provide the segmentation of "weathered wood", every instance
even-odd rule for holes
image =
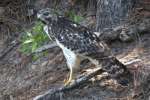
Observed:
[[[133,37],[131,36],[137,33],[137,30],[130,26],[131,27],[126,27],[126,26],[130,19],[132,14],[133,14],[134,9],[138,1],[139,0],[97,0],[97,11],[96,18],[97,16],[96,31],[102,33],[100,37],[102,39],[106,41],[109,41],[119,39],[123,41],[128,41],[132,40]],[[129,34],[132,33],[134,34]],[[129,29],[129,33],[128,31]]]
[[[124,42],[128,42],[133,40],[133,41],[137,38],[138,38],[137,36],[150,32],[150,19],[148,18],[144,18],[140,19],[137,23],[136,21],[134,24],[125,23],[124,25],[117,26],[113,28],[108,29],[102,32],[101,33],[99,37],[101,39],[107,42],[115,40],[120,40]]]
[[[1,55],[0,53],[0,60],[4,58],[13,48],[20,44],[19,42],[16,42],[14,43],[3,51]]]
[[[127,20],[129,16],[130,18],[130,13],[131,13],[134,7],[135,2],[139,1],[137,0],[97,0],[97,25],[96,30],[100,32],[104,31],[106,29],[115,27],[120,25]]]
[[[54,99],[59,98],[61,93],[71,90],[77,88],[83,84],[87,83],[90,79],[97,75],[99,75],[103,73],[104,72],[106,72],[102,69],[100,68],[96,68],[94,69],[89,73],[86,75],[81,77],[75,81],[70,84],[69,86],[65,86],[57,89],[51,89],[46,92],[43,94],[35,97],[33,100],[56,100]],[[140,59],[136,59],[125,63],[126,66],[130,66],[134,63],[141,61]],[[106,78],[108,77],[103,76]]]
[[[70,84],[70,85],[62,87],[58,89],[53,90],[49,90],[45,93],[42,95],[40,95],[34,98],[33,100],[58,100],[55,98],[58,98],[60,93],[62,93],[70,90],[76,88],[81,85],[85,83],[90,79],[95,76],[99,74],[101,74],[105,71],[100,68],[95,68],[93,71],[86,75],[78,79]]]
[[[54,43],[48,44],[41,47],[35,50],[33,53],[38,53],[52,48],[57,47],[57,45],[54,41]]]
[[[148,15],[144,16],[141,11],[139,12],[138,13],[138,9],[145,10],[149,11],[147,10],[150,8],[146,7],[150,5],[149,1],[145,0],[142,1],[138,0],[97,0],[97,11],[96,18],[97,16],[96,31],[97,31],[101,33],[100,37],[101,39],[109,42],[110,41],[118,39],[124,42],[128,42],[137,39],[140,34],[142,33],[146,33],[150,31],[150,16]],[[142,16],[139,15],[141,14]]]

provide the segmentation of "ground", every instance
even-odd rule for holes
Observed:
[[[59,88],[59,87],[63,86],[64,82],[64,78],[65,80],[69,71],[65,62],[65,58],[64,58],[61,50],[57,47],[50,49],[49,48],[48,54],[44,57],[42,57],[36,61],[33,62],[30,56],[26,56],[20,53],[19,50],[20,45],[17,45],[11,50],[2,58],[0,58],[0,100],[32,100],[34,97],[43,93],[49,89]],[[122,90],[116,91],[111,88],[110,88],[100,85],[100,81],[96,82],[87,84],[84,86],[77,89],[75,89],[63,94],[61,100],[112,100],[116,100],[116,98],[120,98],[120,100],[148,100],[149,97],[150,99],[150,87],[148,83],[150,74],[150,73],[147,72],[150,71],[150,60],[149,62],[150,56],[150,35],[149,33],[141,35],[138,39],[137,39],[133,42],[128,43],[124,43],[119,41],[113,41],[109,46],[120,61],[124,63],[127,62],[137,59],[142,60],[137,63],[136,63],[129,67],[134,75],[134,80],[129,87]],[[7,47],[1,44],[0,52],[6,49],[11,45]],[[89,63],[85,63],[80,67],[87,66],[93,66]],[[133,69],[135,67],[139,67],[135,69]],[[83,68],[86,69],[86,67]]]

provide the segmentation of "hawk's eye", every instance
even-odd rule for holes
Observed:
[[[49,15],[49,12],[46,12],[42,15],[47,16]]]

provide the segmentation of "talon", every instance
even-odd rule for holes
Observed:
[[[68,86],[71,82],[71,80],[65,80],[64,86]]]
[[[72,81],[72,74],[70,72],[69,79],[68,80],[64,80],[65,84],[64,82],[64,86],[65,86],[69,85]]]
[[[74,80],[73,81],[72,77],[69,77],[69,79],[64,81],[64,83],[65,81],[64,86],[70,85]]]

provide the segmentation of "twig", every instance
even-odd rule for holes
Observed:
[[[41,47],[36,50],[34,50],[36,51],[32,53],[38,53],[46,50],[49,49],[53,48],[57,46],[58,45],[54,42],[55,43],[48,44]]]
[[[139,59],[135,59],[133,60],[132,60],[128,62],[124,63],[124,65],[129,66],[133,64],[134,63],[141,62],[143,60]]]
[[[2,52],[2,54],[0,54],[0,60],[4,58],[4,56],[8,54],[8,51],[9,53],[12,49],[18,45],[19,45],[19,42],[16,42],[14,43],[9,47]]]
[[[85,83],[90,79],[95,76],[99,74],[101,74],[105,71],[100,68],[96,68],[94,69],[93,70],[93,71],[86,75],[80,78],[73,82],[68,86],[66,86],[59,88],[55,90],[49,90],[45,93],[42,95],[40,95],[34,98],[33,100],[56,100],[57,97],[58,99],[58,96],[56,96],[60,93],[62,93],[68,91],[81,85]]]

